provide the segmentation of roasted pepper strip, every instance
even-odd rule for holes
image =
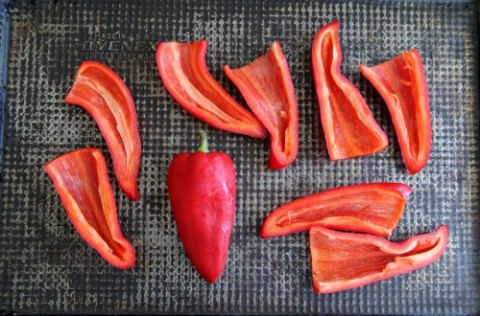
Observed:
[[[246,135],[257,138],[262,138],[266,136],[266,130],[254,115],[235,101],[220,85],[208,71],[206,61],[207,41],[203,40],[193,43],[165,42],[158,44],[156,58],[158,68],[161,78],[167,89],[180,106],[195,117],[216,128],[227,131]]]
[[[312,226],[321,226],[332,229],[368,233],[381,236],[389,236],[399,221],[405,207],[407,198],[412,190],[409,186],[399,183],[371,183],[340,187],[303,197],[283,205],[271,213],[265,220],[262,226],[260,236],[266,238],[285,235],[297,232],[309,230]]]
[[[130,199],[136,201],[140,199],[137,183],[137,178],[140,166],[141,146],[137,117],[134,101],[128,88],[123,81],[112,69],[101,63],[93,61],[86,61],[80,65],[73,85],[64,102],[78,105],[85,109],[93,118],[96,122],[105,140],[111,155],[116,176],[121,188]]]
[[[398,139],[403,159],[410,174],[415,174],[424,168],[428,160],[431,148],[432,131],[428,92],[426,80],[422,61],[419,53],[415,48],[397,57],[378,65],[371,67],[360,65],[360,69],[364,76],[368,79],[381,95],[389,109]]]
[[[224,70],[230,79],[238,88],[252,110],[268,131],[270,135],[270,157],[268,163],[269,168],[274,169],[284,168],[291,164],[297,156],[299,143],[298,136],[298,113],[296,97],[287,62],[279,43],[276,40],[267,53],[255,60],[249,65],[236,69],[231,69],[225,65]]]
[[[382,150],[388,145],[387,137],[375,121],[363,97],[352,83],[340,73],[340,66],[342,59],[342,52],[338,35],[340,23],[336,21],[328,24],[319,30],[314,39],[312,50],[312,60],[313,74],[320,112],[321,120],[326,141],[327,149],[331,160],[339,160],[372,154]]]
[[[201,276],[211,283],[215,283],[224,271],[227,259],[230,238],[233,226],[236,198],[236,187],[234,163],[226,153],[218,152],[208,152],[206,135],[202,132],[202,142],[196,153],[180,153],[173,158],[168,171],[168,192],[171,206],[179,235],[187,255]]]
[[[81,237],[103,257],[108,262],[119,269],[127,269],[133,267],[135,263],[135,253],[133,247],[123,236],[118,222],[116,205],[114,195],[109,180],[105,160],[100,150],[96,148],[86,148],[67,153],[52,160],[45,165],[45,170],[53,181],[54,186],[72,223]]]
[[[330,293],[355,288],[422,268],[436,261],[445,251],[448,240],[448,228],[442,225],[432,233],[415,236],[400,242],[391,242],[380,237],[361,234],[338,232],[320,227],[313,227],[310,231],[310,245],[313,287],[316,293]]]

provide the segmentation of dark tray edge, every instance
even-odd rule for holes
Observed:
[[[0,0],[0,184],[3,180],[3,165],[4,145],[6,141],[4,133],[5,111],[5,105],[7,100],[8,70],[9,59],[10,37],[10,17],[12,5],[10,0]],[[480,46],[480,14],[480,0],[476,0],[474,11],[475,9],[477,24],[477,43],[475,44],[476,68],[479,89],[477,92],[477,105],[480,110]],[[102,312],[98,313],[94,312],[85,314],[88,315],[120,315],[124,314],[131,315],[154,315],[169,315],[170,313],[157,312],[141,313],[115,311],[117,312]],[[28,313],[11,310],[0,310],[0,316],[32,315],[36,315],[37,313]],[[418,2],[434,2],[441,3],[450,2],[454,3],[459,2],[465,2],[462,0],[418,0]],[[84,315],[75,312],[67,313],[60,312],[58,313],[48,313],[52,315]],[[235,313],[231,314],[227,313],[221,313],[215,315],[241,315]],[[189,315],[213,315],[208,313],[202,314],[193,313]],[[246,313],[242,315],[257,315],[257,313]],[[417,0],[409,0],[406,2],[417,2]],[[2,192],[0,189],[0,200],[2,197]],[[478,132],[480,136],[480,125]],[[43,314],[43,312],[38,313]]]
[[[4,143],[4,132],[5,110],[5,106],[7,90],[7,79],[8,61],[8,57],[10,33],[10,0],[4,0],[0,2],[0,183],[3,179],[2,174]],[[1,198],[1,191],[0,196]]]

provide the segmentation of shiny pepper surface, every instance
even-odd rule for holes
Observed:
[[[201,132],[202,143],[196,153],[180,153],[173,158],[168,171],[168,192],[177,230],[187,255],[201,276],[211,283],[215,283],[224,271],[227,259],[230,238],[233,226],[236,200],[236,188],[234,164],[228,154],[220,152],[208,152],[205,133]]]

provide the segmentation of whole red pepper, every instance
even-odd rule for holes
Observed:
[[[101,255],[104,259],[117,268],[126,269],[133,267],[135,263],[135,253],[131,244],[126,240],[122,234],[118,220],[115,199],[110,183],[104,158],[99,148],[86,148],[73,151],[62,155],[47,163],[44,168],[53,181],[54,186],[72,223],[81,237]]]
[[[427,163],[430,154],[432,133],[428,92],[426,79],[423,64],[419,53],[415,48],[381,64],[369,67],[360,64],[360,69],[363,74],[372,84],[377,90],[385,101],[391,115],[398,139],[403,159],[409,173],[414,174],[422,170]]]
[[[111,155],[116,176],[121,188],[130,199],[136,201],[140,199],[137,182],[137,177],[141,160],[141,146],[136,109],[130,91],[123,81],[112,69],[101,63],[94,61],[85,61],[80,65],[73,85],[69,93],[65,98],[65,102],[78,105],[85,109],[93,118],[97,124],[105,140]]]
[[[171,206],[179,235],[187,255],[201,276],[209,282],[214,283],[224,271],[228,254],[229,242],[233,226],[236,200],[236,185],[234,164],[228,154],[220,152],[208,152],[206,134],[201,131],[201,144],[196,153],[180,153],[173,158],[168,171],[168,192]]]
[[[343,76],[340,71],[340,66],[342,59],[342,51],[338,34],[340,25],[339,21],[334,21],[321,28],[316,35],[312,47],[312,64],[315,87],[318,99],[321,120],[328,152],[331,160],[339,160],[372,154],[382,150],[388,145],[387,137],[375,121],[364,99],[353,83]]]

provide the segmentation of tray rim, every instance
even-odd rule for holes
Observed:
[[[8,72],[11,35],[11,21],[10,16],[14,7],[11,0],[0,0],[0,26],[0,184],[3,180],[3,171],[5,140],[4,128],[5,122],[5,107],[8,100]],[[475,26],[477,35],[474,47],[475,64],[477,79],[480,85],[480,50],[479,46],[480,42],[480,0],[380,0],[379,3],[409,3],[413,5],[425,3],[450,4],[465,4],[474,7],[477,22]],[[48,314],[57,315],[114,315],[118,314],[141,315],[181,315],[186,314],[181,312],[171,312],[159,311],[155,312],[149,311],[145,312],[131,311],[117,311],[105,312],[100,309],[101,313],[89,312],[48,312]],[[257,315],[260,313],[250,312],[238,312],[225,312],[215,313],[215,315]],[[17,315],[18,312],[14,310],[0,310],[0,316]],[[357,0],[327,0],[326,2],[351,3]],[[479,86],[476,94],[477,106],[480,110],[480,86]],[[42,315],[46,311],[32,312],[19,311],[26,315],[31,315],[41,313]],[[204,315],[212,315],[212,313],[204,312],[197,313],[187,312],[187,314]],[[45,4],[58,1],[44,0],[39,0],[38,2]],[[267,313],[265,314],[272,315],[290,315],[290,313]],[[28,3],[35,5],[37,0],[32,0]],[[480,124],[478,124],[478,129],[477,134],[480,135]],[[3,193],[0,188],[0,201],[2,198]],[[476,151],[480,151],[480,146]]]

